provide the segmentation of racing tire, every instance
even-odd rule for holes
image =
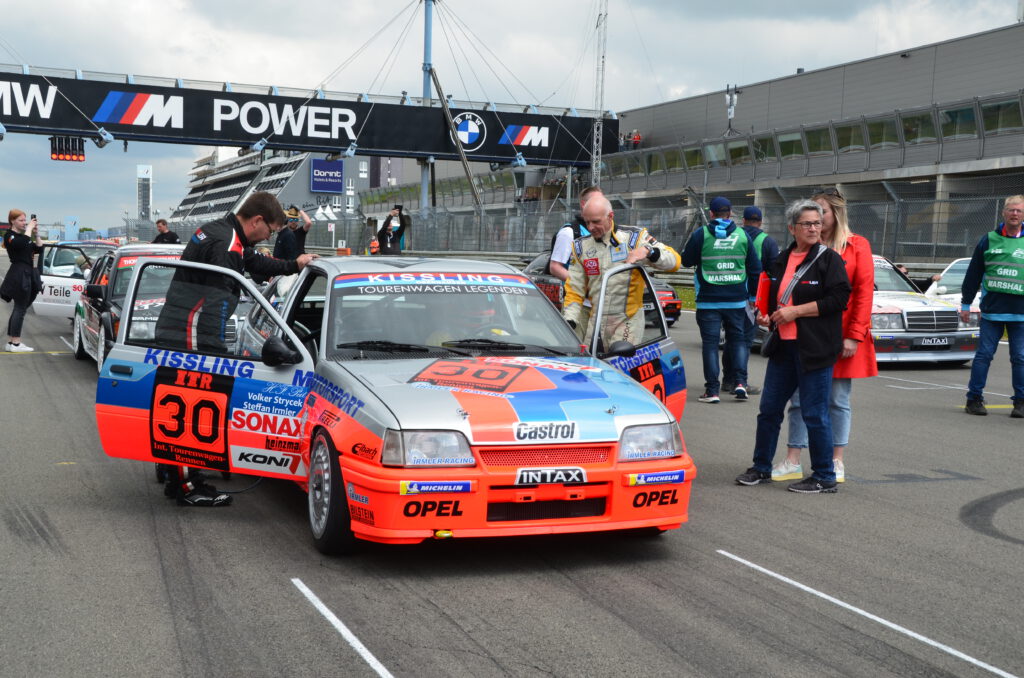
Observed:
[[[84,347],[84,343],[82,337],[81,318],[76,314],[73,321],[73,334],[74,356],[76,360],[82,360],[87,359],[88,355]]]
[[[105,331],[101,323],[98,332],[96,351],[96,361],[98,374],[102,374],[103,363],[106,355],[106,344]]]
[[[317,430],[311,446],[307,492],[310,527],[315,547],[322,553],[329,555],[341,555],[353,553],[356,549],[356,539],[351,529],[351,519],[338,454],[324,430]]]
[[[670,328],[676,323],[677,319],[666,319],[667,324]]]

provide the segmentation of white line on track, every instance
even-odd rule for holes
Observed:
[[[294,578],[290,581],[332,625],[345,639],[349,644],[381,678],[393,678],[392,674],[385,668],[349,629],[300,579]]]
[[[67,345],[69,349],[74,350],[74,346],[72,346],[70,342],[63,336],[60,336],[61,341]]]
[[[951,647],[930,639],[922,635],[830,596],[775,572],[720,549],[716,552],[737,562],[797,588],[878,623],[890,629],[938,649],[960,659],[1004,678],[1018,678],[1017,676],[969,656]]]
[[[966,384],[960,384],[953,385],[947,384],[938,384],[930,382],[919,381],[883,375],[878,375],[879,379],[895,381],[910,384],[920,385],[921,387],[946,389],[962,391],[966,390]],[[924,390],[924,388],[919,389],[915,387],[892,385],[887,385],[887,387],[892,388],[910,390]],[[1011,397],[1011,394],[1005,394],[988,391],[984,391],[984,394],[1001,397]]]

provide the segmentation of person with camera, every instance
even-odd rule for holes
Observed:
[[[379,255],[401,255],[402,239],[406,231],[411,225],[411,218],[403,213],[403,205],[395,205],[384,220],[383,224],[377,233],[377,239],[379,246]]]
[[[42,244],[38,232],[38,226],[35,213],[28,219],[23,211],[14,209],[9,212],[10,230],[3,235],[3,245],[7,251],[11,264],[0,288],[0,299],[15,303],[8,324],[9,339],[5,346],[5,352],[30,352],[35,350],[20,341],[24,317],[38,293],[42,291],[42,282],[38,272],[33,266],[33,256],[42,251]]]

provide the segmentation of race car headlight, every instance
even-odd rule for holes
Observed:
[[[467,441],[461,433],[456,431],[404,431],[388,430],[385,435],[381,463],[387,466],[424,467],[460,467],[475,466],[475,459]]]
[[[871,325],[872,329],[888,330],[899,329],[901,330],[905,328],[903,317],[901,313],[878,313],[871,316]]]
[[[673,422],[657,425],[632,426],[625,429],[620,439],[618,461],[640,461],[676,457],[682,455],[684,451],[678,427]]]
[[[958,329],[977,329],[980,324],[980,312],[970,312],[966,322],[961,319],[958,320]]]

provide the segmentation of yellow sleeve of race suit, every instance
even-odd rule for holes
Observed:
[[[570,320],[578,324],[582,311],[583,302],[588,293],[587,276],[574,248],[570,260],[568,268],[568,278],[564,284],[564,291],[562,315],[566,320]]]

